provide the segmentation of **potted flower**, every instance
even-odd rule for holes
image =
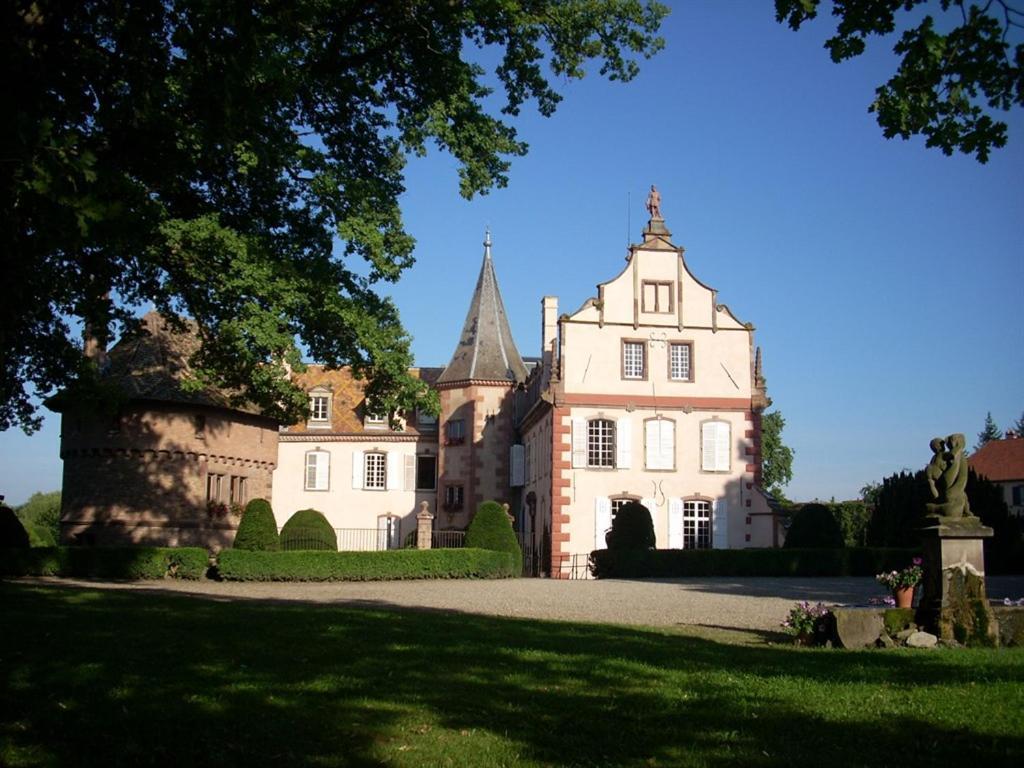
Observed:
[[[794,636],[794,643],[798,645],[811,645],[824,640],[827,633],[826,618],[832,613],[822,602],[812,606],[807,600],[798,604],[791,609],[788,618],[780,624]]]
[[[912,559],[912,564],[899,571],[894,570],[886,573],[876,574],[876,580],[890,589],[895,599],[897,608],[909,608],[912,604],[914,588],[920,583],[923,576],[922,559],[918,557]]]

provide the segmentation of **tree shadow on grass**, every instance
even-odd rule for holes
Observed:
[[[784,647],[741,647],[660,631],[601,625],[530,621],[459,614],[296,604],[218,603],[185,598],[2,584],[6,629],[0,635],[0,763],[14,765],[421,765],[425,764],[660,765],[827,763],[831,765],[921,765],[967,759],[1005,766],[1024,762],[1024,735],[1020,732],[1024,654],[1008,652],[910,653],[807,651]]]

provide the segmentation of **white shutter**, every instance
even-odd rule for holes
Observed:
[[[661,420],[660,437],[660,444],[659,448],[662,462],[663,464],[662,468],[670,470],[675,468],[675,422],[667,420]]]
[[[521,444],[510,445],[510,487],[522,487],[525,483],[525,447]]]
[[[649,420],[644,422],[645,426],[644,444],[645,450],[645,465],[647,469],[661,469],[660,460],[660,443],[659,428],[660,420]]]
[[[415,490],[416,482],[416,468],[417,456],[406,454],[404,458],[403,489],[407,491]]]
[[[728,548],[728,532],[727,503],[726,499],[718,499],[714,502],[712,516],[712,532],[713,530],[712,545],[714,549],[723,549]]]
[[[716,451],[716,469],[719,471],[729,471],[730,467],[731,451],[730,426],[728,422],[717,422]]]
[[[702,470],[707,471],[715,471],[716,441],[716,422],[706,422],[702,424],[702,449],[701,453],[702,459]]]
[[[364,452],[360,451],[355,451],[352,455],[352,485],[353,489],[362,489],[364,481]]]
[[[632,443],[631,432],[631,421],[628,417],[624,417],[617,420],[616,429],[616,468],[623,469],[627,469],[631,468],[631,447]]]
[[[643,498],[640,503],[648,510],[651,516],[652,522],[656,528],[657,527],[656,518],[657,507],[655,498]]]
[[[306,490],[316,490],[316,482],[317,452],[309,452],[305,454],[305,482],[304,486]],[[213,498],[212,493],[210,498]]]
[[[682,498],[670,498],[668,515],[669,519],[669,534],[668,547],[671,549],[683,549],[683,514],[684,506]]]
[[[401,458],[401,454],[395,451],[389,451],[386,455],[386,490],[393,490],[400,489],[402,481]]]
[[[645,422],[645,456],[647,469],[662,470],[670,470],[674,468],[674,422],[664,419],[654,419]]]
[[[605,497],[600,497],[595,499],[595,549],[607,549],[605,535],[612,525],[611,500]]]
[[[315,454],[318,458],[316,468],[316,490],[329,490],[330,452],[322,451]]]
[[[572,418],[572,467],[577,468],[586,467],[587,463],[587,425],[585,419],[581,418]]]

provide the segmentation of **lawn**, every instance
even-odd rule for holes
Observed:
[[[707,765],[929,766],[970,760],[974,766],[1024,765],[1024,650],[844,651],[804,649],[738,636],[385,609],[216,601],[146,592],[118,592],[8,583],[0,583],[0,765],[322,766]]]

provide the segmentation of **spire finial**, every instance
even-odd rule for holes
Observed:
[[[491,258],[491,248],[492,242],[490,229],[488,225],[485,229],[485,239],[483,243],[485,250],[484,255],[487,259]]]

